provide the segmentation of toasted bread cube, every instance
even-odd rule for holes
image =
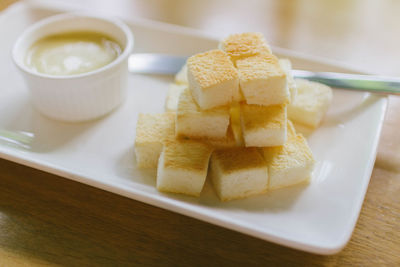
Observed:
[[[236,147],[241,146],[238,140],[236,140],[234,130],[233,132],[232,126],[233,125],[229,124],[226,136],[222,139],[218,139],[198,138],[192,138],[185,136],[177,137],[180,139],[191,140],[198,141],[202,142],[211,146],[215,149],[222,149]]]
[[[136,128],[136,132],[135,145],[134,143],[137,165],[140,168],[156,168],[157,164],[162,148],[164,140],[168,138],[174,137],[175,127],[175,114],[171,113],[163,113],[161,114],[139,114]]]
[[[222,201],[226,201],[234,199],[244,198],[253,195],[263,193],[267,190],[268,182],[268,172],[266,164],[261,155],[256,148],[229,148],[231,149],[218,150],[214,151],[211,157],[210,164],[210,177],[215,190],[217,194]]]
[[[187,64],[185,64],[181,69],[175,76],[175,83],[177,84],[188,85],[187,70]]]
[[[244,141],[242,133],[240,117],[240,103],[235,103],[230,107],[231,125],[236,142],[237,146],[244,146]]]
[[[172,83],[171,85],[170,83],[168,90],[165,105],[165,110],[168,112],[176,112],[180,95],[183,90],[188,87],[188,85],[182,84],[176,84]]]
[[[185,137],[182,139],[189,140],[193,140],[202,142],[211,146],[215,149],[222,149],[236,147],[240,146],[238,142],[235,138],[235,136],[230,123],[228,127],[228,128],[226,136],[222,139],[207,139],[203,138],[199,139],[200,138],[193,138]]]
[[[279,59],[279,64],[281,68],[286,75],[287,81],[287,85],[289,90],[290,98],[290,103],[292,103],[295,101],[297,94],[297,86],[293,76],[291,72],[292,68],[292,65],[289,59]]]
[[[232,102],[234,93],[236,94],[239,89],[239,83],[237,71],[226,53],[220,50],[212,50],[207,52],[194,55],[188,59],[188,75],[189,87],[196,102],[202,109],[209,109],[220,106],[227,105]]]
[[[308,182],[312,174],[314,163],[314,158],[305,138],[300,134],[296,134],[292,124],[288,122],[288,140],[283,146],[273,147],[267,147],[262,149],[263,155],[268,167],[269,181],[269,190],[273,190],[302,183]]]
[[[306,126],[314,128],[318,127],[329,107],[332,100],[332,89],[327,86],[322,84],[301,79],[296,79],[295,81],[297,85],[297,96],[295,101],[288,106],[288,115],[289,119],[296,123],[302,124]]]
[[[269,105],[284,104],[289,102],[289,93],[285,74],[281,68],[278,59],[272,55],[260,55],[258,56],[250,57],[238,60],[236,63],[239,74],[241,92],[242,92],[247,104],[254,104],[267,106]]]
[[[287,128],[287,120],[286,105],[277,105],[267,106],[249,105],[242,103],[241,106],[241,126],[245,144],[246,147],[258,147],[281,146],[286,142]]]
[[[305,125],[300,123],[294,122],[293,123],[294,127],[297,133],[301,133],[303,136],[307,138],[309,136],[316,130],[316,128],[308,126]]]
[[[287,138],[295,137],[298,133],[296,130],[292,121],[288,119],[287,122]]]
[[[271,50],[266,42],[264,37],[261,33],[253,32],[247,32],[249,33],[233,34],[224,39],[219,45],[220,49],[226,52],[235,64],[236,60],[261,54],[271,54]]]
[[[205,140],[206,142],[216,149],[222,149],[234,147],[239,146],[239,142],[236,140],[234,132],[232,128],[232,124],[231,123],[228,127],[227,133],[224,139],[218,140]]]
[[[180,94],[176,119],[176,137],[182,137],[212,139],[224,139],[226,135],[230,119],[229,116],[229,107],[225,106],[207,110],[201,110],[199,106],[195,102],[192,97],[190,90],[186,89]]]
[[[158,163],[156,187],[160,191],[178,193],[194,196],[199,196],[204,185],[206,179],[209,161],[210,156],[212,152],[212,147],[201,142],[190,140],[174,139],[176,140],[166,140]]]

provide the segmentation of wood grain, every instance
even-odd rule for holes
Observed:
[[[378,154],[377,164],[374,169],[361,214],[350,242],[341,253],[330,256],[321,256],[298,251],[280,246],[122,197],[53,175],[4,160],[0,160],[0,266],[50,266],[54,265],[75,266],[193,266],[215,265],[322,266],[400,266],[400,160],[396,161],[396,156],[400,151],[400,137],[396,132],[396,127],[400,127],[400,98],[391,97],[389,109]],[[115,14],[138,16],[199,28],[220,35],[235,31],[256,30],[265,33],[272,44],[333,59],[374,72],[396,75],[400,74],[400,64],[399,3],[395,1],[264,1],[260,0],[244,1],[210,0],[174,1],[95,1],[87,1],[78,3]]]
[[[341,253],[333,256],[319,256],[283,247],[173,213],[71,181],[46,173],[0,159],[0,169],[3,170],[0,176],[0,249],[20,256],[29,261],[75,266],[90,265],[106,266],[115,265],[121,266],[136,265],[174,265],[181,266],[210,264],[210,258],[215,265],[232,263],[255,265],[259,263],[294,265],[301,263],[305,265],[331,265],[354,264],[359,265],[400,264],[399,250],[400,246],[400,200],[398,196],[400,185],[398,174],[378,169],[374,171],[372,179],[357,227],[349,244]]]

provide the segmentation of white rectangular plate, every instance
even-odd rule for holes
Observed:
[[[23,29],[39,19],[60,12],[53,9],[20,3],[0,15],[0,82],[0,129],[14,131],[26,131],[34,134],[33,142],[25,149],[0,140],[0,157],[49,172],[147,203],[276,243],[306,251],[323,254],[332,254],[344,247],[351,235],[358,217],[366,191],[375,159],[378,142],[387,102],[385,97],[362,93],[335,90],[333,103],[321,127],[310,136],[308,140],[317,162],[311,183],[307,186],[299,186],[241,200],[222,203],[218,200],[210,185],[206,184],[200,199],[158,192],[155,188],[155,171],[141,171],[136,168],[133,144],[138,113],[163,112],[164,100],[171,77],[133,75],[129,76],[129,94],[124,104],[113,113],[97,121],[76,124],[62,123],[45,118],[32,109],[27,88],[11,60],[10,51],[14,42]],[[181,55],[188,55],[217,47],[217,40],[189,29],[150,21],[128,20],[136,39],[135,52],[157,52]],[[296,68],[324,71],[352,71],[340,66],[302,56],[277,48],[275,52],[278,56],[290,58]]]

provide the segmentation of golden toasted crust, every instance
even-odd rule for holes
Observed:
[[[269,169],[280,170],[308,163],[309,162],[314,162],[314,158],[305,138],[300,134],[295,134],[297,135],[288,136],[288,140],[283,146],[263,148],[265,162],[266,160]]]
[[[271,54],[267,55],[259,55],[242,59],[236,60],[236,65],[238,69],[241,82],[246,82],[254,80],[267,79],[274,77],[286,79],[286,74],[281,68],[278,60],[275,56]]]
[[[183,116],[196,114],[201,115],[207,116],[220,115],[225,115],[228,111],[229,113],[229,106],[223,106],[205,110],[203,110],[197,105],[192,96],[190,89],[186,88],[187,89],[184,89],[180,96],[178,104],[178,108],[177,112],[178,118]]]
[[[269,106],[249,105],[241,102],[241,116],[242,126],[244,127],[243,131],[248,131],[257,130],[261,128],[266,129],[279,129],[283,127],[287,123],[286,116],[286,105],[273,105]]]
[[[135,143],[140,144],[152,142],[162,142],[166,138],[174,136],[175,132],[175,113],[164,113],[160,114],[139,114],[136,130],[136,136]]]
[[[229,36],[221,42],[220,47],[234,60],[240,58],[252,56],[262,54],[271,54],[271,51],[266,42],[262,34],[260,33],[248,32],[250,33],[233,34]]]
[[[199,84],[202,90],[206,90],[214,85],[216,85],[228,80],[238,79],[238,75],[237,71],[234,67],[227,54],[221,50],[211,50],[206,52],[194,55],[189,58],[187,63],[188,65],[188,70],[193,77],[195,81]]]
[[[257,148],[227,148],[229,149],[218,150],[214,151],[211,159],[217,161],[220,167],[221,172],[225,174],[231,173],[240,170],[245,170],[259,168],[266,168],[266,163],[263,158],[258,151]]]
[[[165,140],[163,151],[164,155],[164,168],[197,171],[205,171],[207,170],[209,158],[212,152],[212,147],[204,143],[197,141],[191,140],[178,139],[174,140]]]

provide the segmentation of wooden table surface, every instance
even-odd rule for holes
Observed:
[[[20,265],[25,266],[57,265],[76,266],[128,266],[132,265],[157,266],[239,265],[244,264],[268,266],[306,265],[341,266],[351,265],[362,266],[400,266],[400,137],[396,130],[400,127],[400,100],[392,95],[375,166],[359,219],[350,242],[340,253],[330,256],[321,256],[298,251],[280,246],[132,200],[5,160],[0,160],[0,266]],[[264,33],[271,44],[314,55],[328,58],[378,74],[400,75],[400,1],[351,1],[343,0],[321,1],[315,0],[277,1],[179,0],[83,1],[73,0],[73,4],[117,14],[149,18],[196,28],[221,36],[231,32],[260,31]],[[14,1],[0,1],[0,10]]]

